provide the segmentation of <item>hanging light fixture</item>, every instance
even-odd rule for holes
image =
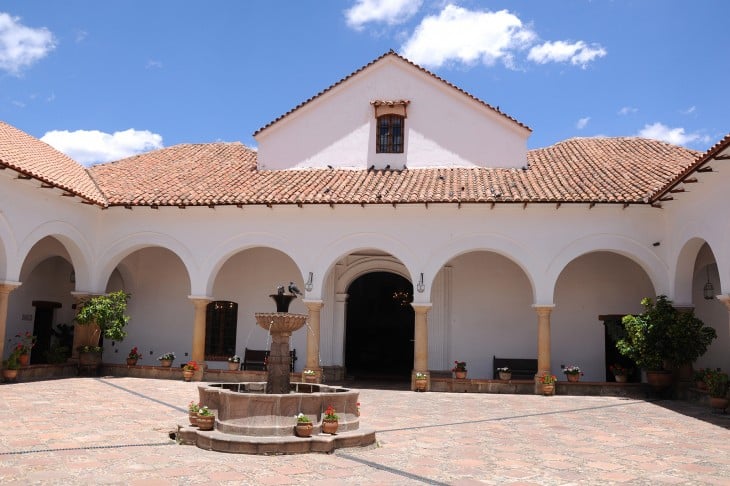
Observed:
[[[714,288],[710,280],[710,276],[709,269],[710,265],[709,264],[706,266],[707,272],[707,282],[703,288],[703,293],[704,299],[708,300],[712,300],[715,295]]]

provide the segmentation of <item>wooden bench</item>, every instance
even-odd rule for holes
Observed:
[[[245,348],[243,362],[242,360],[241,370],[251,370],[266,371],[267,369],[266,365],[270,350],[262,350]],[[291,362],[290,367],[290,371],[293,372],[296,359],[296,349],[291,349],[290,354]]]
[[[499,374],[498,368],[508,367],[512,375],[512,379],[532,380],[537,373],[537,359],[513,358],[498,358],[493,355],[493,378],[498,380]]]

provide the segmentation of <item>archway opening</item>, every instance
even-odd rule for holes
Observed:
[[[387,272],[373,272],[360,276],[349,285],[346,319],[345,363],[348,375],[358,379],[408,379],[413,366],[414,311],[411,305],[413,290],[411,282],[401,276]]]

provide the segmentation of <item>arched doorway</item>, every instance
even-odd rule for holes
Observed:
[[[345,364],[348,375],[358,379],[366,378],[387,379],[408,379],[413,366],[414,311],[411,304],[413,293],[413,286],[408,280],[399,275],[387,272],[373,272],[361,276],[352,282],[348,289],[346,320]]]

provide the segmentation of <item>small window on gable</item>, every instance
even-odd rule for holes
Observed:
[[[376,122],[376,153],[404,153],[404,142],[406,110],[409,101],[405,100],[398,100],[396,101],[376,101],[370,102],[374,107]]]
[[[235,355],[238,307],[238,303],[227,301],[215,301],[208,304],[206,310],[205,359],[210,361],[225,360],[229,357]]]

